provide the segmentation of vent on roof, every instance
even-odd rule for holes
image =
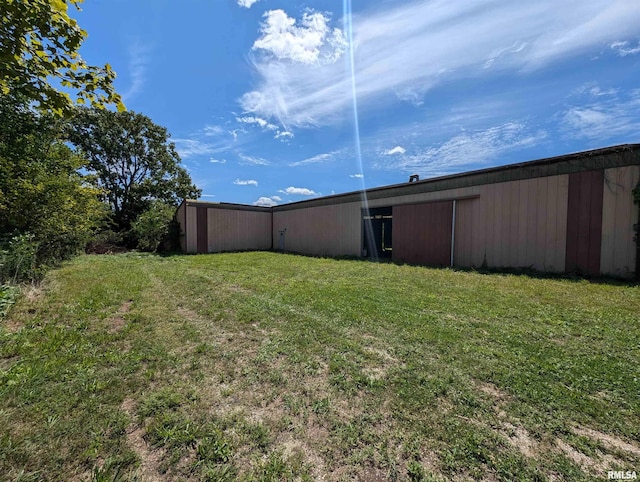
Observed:
[[[414,174],[410,176],[409,181],[410,182],[419,181],[419,176],[418,174]]]

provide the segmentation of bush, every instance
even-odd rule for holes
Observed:
[[[132,232],[135,236],[137,240],[137,244],[140,249],[146,251],[156,252],[165,239],[169,235],[175,211],[175,207],[169,204],[158,201],[154,201],[148,210],[142,213],[132,224]]]
[[[42,268],[38,262],[38,257],[39,243],[35,240],[35,236],[31,234],[19,234],[4,240],[0,245],[0,281],[5,282],[9,281],[15,283],[27,280],[35,280],[40,278],[43,272]]]
[[[15,286],[7,285],[0,285],[0,320],[5,316],[10,308],[14,304],[19,292],[19,288]]]

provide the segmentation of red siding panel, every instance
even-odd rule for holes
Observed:
[[[393,261],[436,266],[450,266],[451,246],[452,214],[453,201],[446,201],[400,206],[394,206],[393,211]]]
[[[197,207],[196,215],[197,223],[197,253],[208,253],[208,211],[206,207]]]
[[[566,271],[592,275],[600,275],[600,264],[602,229],[603,195],[604,175],[603,170],[596,170],[569,174],[569,184],[566,253]]]

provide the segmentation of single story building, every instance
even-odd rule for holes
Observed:
[[[176,216],[181,228],[181,246],[186,253],[208,253],[245,250],[280,250],[310,255],[390,258],[394,261],[435,266],[509,268],[529,268],[545,272],[571,272],[590,275],[608,275],[626,278],[638,276],[638,245],[635,227],[639,221],[640,208],[634,203],[633,191],[640,181],[640,144],[630,144],[423,180],[411,175],[410,182],[269,207],[185,200],[178,209]]]

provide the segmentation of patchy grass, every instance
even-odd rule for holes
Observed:
[[[405,480],[603,480],[609,470],[640,470],[640,287],[628,285],[430,269],[355,261],[309,258],[271,253],[160,257],[135,254],[81,257],[50,273],[39,296],[21,298],[0,327],[0,472],[8,480]]]

